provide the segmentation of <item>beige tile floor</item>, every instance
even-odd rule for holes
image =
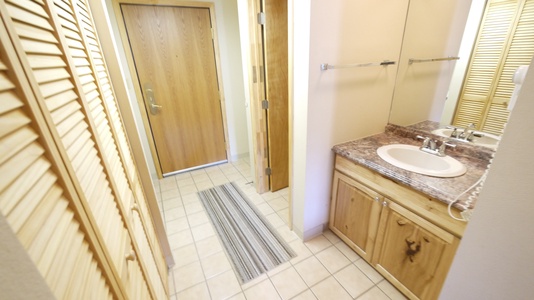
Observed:
[[[379,274],[332,233],[328,231],[304,244],[287,226],[288,214],[288,189],[258,195],[251,183],[250,166],[246,158],[235,162],[221,165],[164,178],[156,184],[161,212],[165,221],[167,233],[176,264],[169,273],[170,298],[179,300],[224,299],[339,299],[406,299]],[[197,195],[196,192],[231,181],[236,182],[249,198],[266,217],[299,256],[245,284],[240,284]]]

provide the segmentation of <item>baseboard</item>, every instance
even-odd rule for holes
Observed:
[[[293,232],[295,232],[300,239],[305,242],[314,238],[322,234],[327,227],[327,224],[321,224],[317,226],[304,232],[295,226],[293,226]]]
[[[244,153],[233,155],[232,154],[229,158],[231,162],[233,162],[237,161],[241,159],[247,158],[249,157],[249,153],[247,152],[248,153]]]

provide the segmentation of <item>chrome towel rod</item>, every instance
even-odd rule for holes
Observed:
[[[395,61],[393,61],[385,60],[385,61],[374,63],[351,64],[343,65],[331,65],[327,63],[319,65],[321,66],[321,70],[337,69],[348,68],[362,67],[377,66],[384,66],[391,65],[395,64]]]
[[[441,58],[423,59],[416,59],[410,58],[409,60],[409,64],[416,63],[426,62],[443,61],[458,60],[461,58],[459,57],[454,57],[448,56],[450,57]]]

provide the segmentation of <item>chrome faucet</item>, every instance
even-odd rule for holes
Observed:
[[[463,129],[456,127],[452,126],[448,126],[445,128],[453,129],[453,130],[450,135],[451,138],[463,141],[467,141],[471,142],[473,141],[475,137],[482,137],[485,135],[483,134],[475,131],[475,126],[477,126],[473,123],[471,123],[467,126],[462,130],[464,131],[458,132]]]
[[[474,131],[475,125],[474,123],[470,123],[467,127],[465,127],[462,133],[461,132],[458,138],[467,140],[471,141],[472,140],[472,136]],[[469,129],[472,129],[471,133],[470,131],[469,133]],[[470,136],[471,140],[468,139]]]
[[[445,151],[446,147],[456,148],[456,144],[452,144],[447,141],[443,141],[439,147],[437,145],[438,141],[432,139],[428,137],[424,137],[419,135],[415,137],[418,139],[423,140],[423,144],[422,145],[419,149],[424,152],[436,155],[441,157],[446,156]]]

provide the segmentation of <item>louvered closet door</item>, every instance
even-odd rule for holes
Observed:
[[[514,88],[512,80],[515,70],[521,65],[528,65],[534,54],[534,0],[527,0],[502,1],[489,1],[486,10],[468,70],[453,123],[454,125],[465,126],[474,122],[479,130],[500,135],[508,119],[509,114],[507,107]]]
[[[37,88],[38,97],[44,101],[61,142],[71,163],[84,195],[96,220],[117,269],[121,269],[124,259],[124,250],[118,237],[128,234],[115,201],[115,196],[112,191],[106,174],[90,127],[86,118],[86,113],[82,108],[82,102],[79,96],[80,92],[73,83],[74,78],[70,73],[69,66],[64,65],[65,58],[58,40],[52,33],[41,32],[45,30],[55,30],[49,21],[46,10],[39,6],[31,7],[25,6],[20,2],[8,3],[8,10],[13,20],[13,25],[18,35],[26,58],[29,63],[40,58],[49,62],[53,60],[57,61],[59,65],[52,65],[45,67],[30,64],[33,77],[29,79]],[[24,34],[24,28],[27,32],[34,31],[38,33],[34,36]],[[18,14],[19,10],[25,14]],[[84,51],[79,51],[82,56]],[[38,16],[38,21],[34,20]]]
[[[109,81],[106,69],[90,13],[85,2],[77,0],[67,5],[67,1],[55,0],[55,11],[59,17],[66,40],[69,47],[68,51],[73,59],[91,116],[94,121],[95,134],[101,142],[102,157],[107,164],[107,169],[111,176],[111,183],[118,199],[124,216],[130,223],[134,222],[134,217],[139,218],[141,230],[130,229],[130,234],[135,235],[135,242],[140,252],[141,263],[144,264],[158,298],[166,297],[166,269],[162,254],[157,242],[148,240],[147,236],[156,237],[153,225],[150,221],[149,213],[143,194],[139,190],[134,195],[135,187],[140,186],[126,138],[121,120]],[[72,28],[78,28],[79,32],[71,32]],[[129,172],[127,172],[125,166],[129,166]],[[141,213],[142,218],[135,212]]]
[[[74,1],[73,8],[75,12],[88,53],[92,68],[92,71],[100,97],[103,101],[103,107],[114,139],[113,141],[118,150],[110,153],[107,157],[114,166],[114,176],[120,180],[120,184],[124,191],[126,198],[132,198],[131,203],[124,203],[125,207],[130,209],[132,223],[139,220],[140,230],[134,229],[134,233],[143,257],[147,262],[148,273],[155,286],[158,298],[164,297],[165,287],[160,284],[167,284],[167,270],[163,256],[151,218],[150,212],[142,188],[141,182],[134,163],[132,153],[126,135],[122,120],[110,81],[106,66],[104,62],[102,52],[88,6],[86,1]]]
[[[19,53],[38,98],[43,104],[53,132],[73,180],[100,234],[113,267],[113,272],[119,277],[123,288],[130,299],[167,299],[167,277],[163,255],[158,245],[149,213],[117,108],[90,15],[85,2],[81,1],[46,1],[43,5],[31,2],[14,1],[6,5],[13,22],[13,34],[17,39],[14,43],[19,45]],[[131,255],[136,259],[127,260]],[[56,35],[47,32],[56,31]]]
[[[28,88],[14,52],[10,45],[5,43],[10,40],[2,24],[0,24],[0,109],[0,204],[0,210],[35,264],[57,299],[111,299],[119,297],[110,288],[108,278],[103,274],[101,261],[95,257],[94,250],[95,246],[82,223],[79,211],[73,210],[76,195],[71,194],[65,190],[60,169],[57,165],[57,152],[49,149],[54,147],[50,135],[41,129],[46,126],[41,116],[32,114],[38,109],[34,98],[28,92]],[[50,30],[38,31],[43,38],[50,38]],[[10,7],[12,14],[19,12]],[[19,26],[20,30],[24,31],[25,26]],[[26,35],[33,35],[29,30]],[[48,65],[55,63],[49,60]],[[39,16],[35,20],[42,20]]]

